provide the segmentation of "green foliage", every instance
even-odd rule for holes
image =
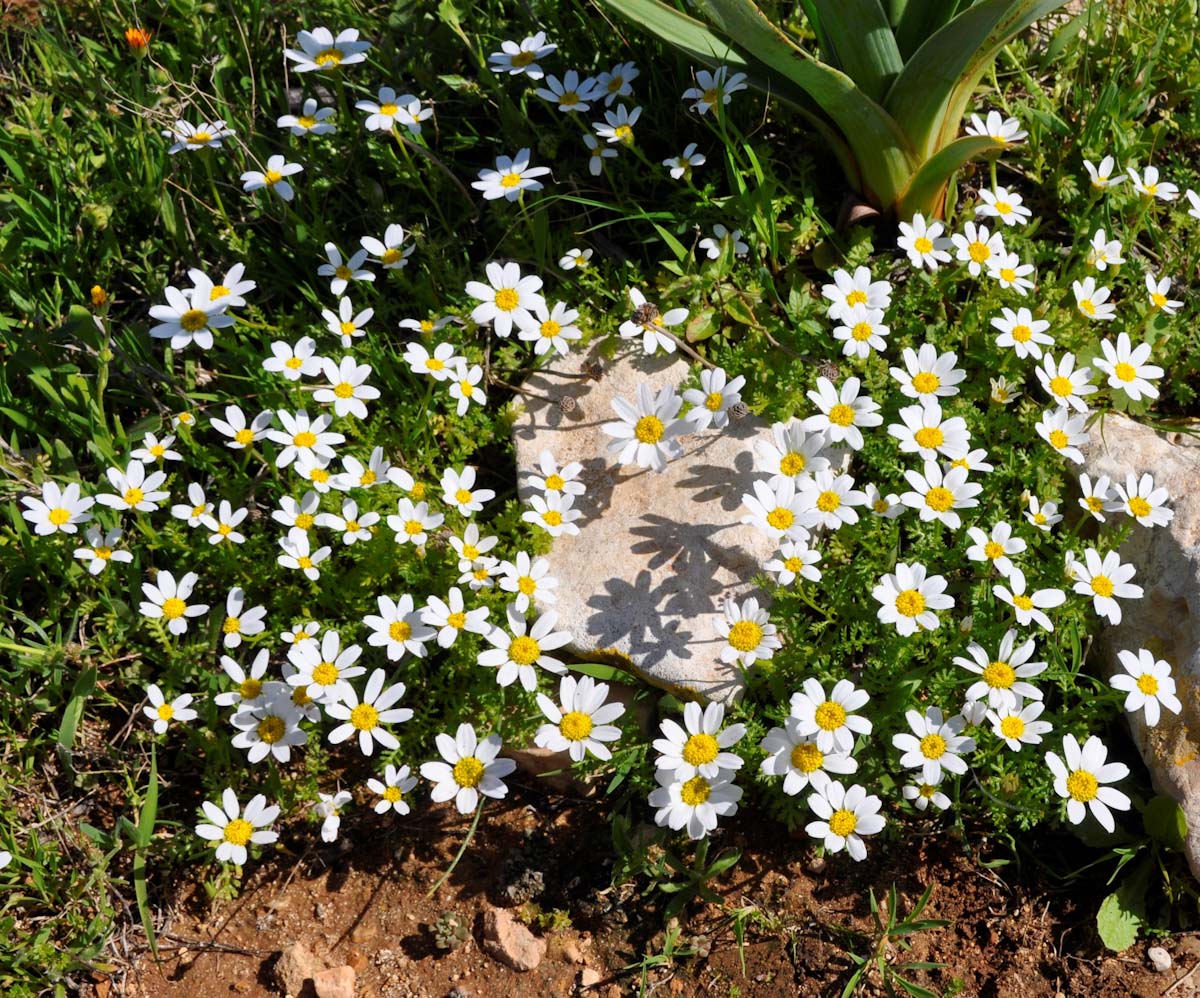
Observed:
[[[912,972],[939,969],[943,964],[926,961],[904,960],[898,955],[911,948],[908,936],[945,927],[951,923],[945,920],[920,918],[932,895],[935,885],[929,884],[907,915],[900,911],[896,886],[893,882],[889,891],[885,908],[882,912],[872,888],[869,895],[870,911],[874,927],[873,935],[864,940],[869,944],[865,954],[849,950],[848,955],[855,966],[842,991],[842,998],[849,998],[863,982],[871,978],[890,996],[906,994],[915,998],[938,998],[938,994],[916,983],[904,975]],[[894,955],[890,952],[893,948],[898,952]]]

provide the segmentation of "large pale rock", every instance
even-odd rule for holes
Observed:
[[[721,432],[710,430],[681,438],[685,452],[662,473],[617,465],[601,425],[617,419],[610,400],[619,396],[634,402],[638,385],[646,381],[654,390],[685,381],[690,364],[676,355],[645,356],[638,346],[606,361],[596,349],[558,360],[528,379],[525,411],[514,427],[521,499],[527,501],[535,491],[529,478],[538,473],[540,452],[548,449],[561,465],[578,460],[587,491],[574,505],[583,512],[580,535],[558,537],[548,557],[552,574],[559,579],[556,604],[538,607],[559,612],[559,627],[572,633],[571,651],[592,660],[618,663],[658,686],[726,702],[738,696],[744,683],[739,668],[719,661],[723,642],[713,625],[726,598],[765,597],[750,582],[776,550],[776,544],[749,525],[740,524],[742,494],[753,491],[755,440],[771,436],[769,428],[752,416],[735,419]],[[564,395],[574,403],[559,404]]]
[[[545,955],[547,947],[546,940],[533,934],[507,910],[492,908],[481,914],[481,948],[490,956],[514,970],[524,972],[535,970]]]
[[[1093,478],[1103,474],[1123,484],[1128,473],[1152,473],[1156,485],[1167,488],[1175,515],[1169,526],[1150,528],[1136,526],[1121,550],[1122,560],[1132,562],[1138,571],[1133,581],[1146,589],[1144,599],[1125,605],[1121,625],[1104,627],[1099,647],[1109,673],[1119,668],[1117,651],[1145,647],[1171,664],[1183,710],[1179,716],[1165,711],[1157,727],[1147,728],[1140,713],[1130,717],[1131,729],[1158,791],[1179,800],[1188,820],[1187,854],[1193,873],[1200,879],[1200,439],[1184,433],[1161,433],[1123,417],[1110,415],[1093,425],[1085,449],[1085,469]]]

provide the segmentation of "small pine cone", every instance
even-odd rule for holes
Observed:
[[[732,418],[737,419],[741,419],[745,417],[749,414],[749,406],[744,402],[739,400],[729,407],[729,413]]]
[[[558,404],[560,411],[565,415],[574,412],[577,407],[577,401],[575,397],[568,395],[562,395],[559,399]]]
[[[840,376],[840,369],[836,363],[832,361],[825,361],[818,365],[817,369],[820,376],[824,377],[833,382],[837,381]]]

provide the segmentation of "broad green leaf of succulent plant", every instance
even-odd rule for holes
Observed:
[[[827,138],[850,183],[867,201],[900,219],[919,211],[931,218],[942,214],[949,179],[966,161],[1003,146],[989,137],[959,137],[960,123],[976,86],[1003,46],[1037,19],[1064,5],[1067,0],[801,0],[822,58],[806,50],[751,0],[695,0],[706,20],[695,19],[660,0],[602,0],[606,5],[701,63],[747,73],[749,84],[795,108]]]

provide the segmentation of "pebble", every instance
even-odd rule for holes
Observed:
[[[1172,959],[1167,950],[1160,946],[1151,946],[1146,953],[1152,968],[1156,972],[1163,973],[1171,969],[1172,963]]]

